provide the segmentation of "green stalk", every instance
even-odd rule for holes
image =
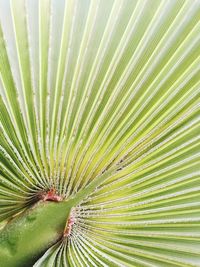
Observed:
[[[32,265],[38,258],[44,252],[61,238],[69,215],[72,207],[77,205],[95,189],[104,180],[109,176],[105,174],[100,177],[96,177],[87,187],[77,193],[73,199],[66,201],[58,202],[40,201],[30,209],[15,218],[4,227],[0,234],[0,252],[1,266],[10,267],[27,267],[27,263]]]
[[[0,233],[0,262],[2,267],[25,267],[30,266],[37,260],[39,256],[43,253],[53,244],[59,240],[62,236],[68,216],[73,205],[73,201],[52,202],[46,201],[41,201],[27,211],[13,219],[10,223],[7,224]]]

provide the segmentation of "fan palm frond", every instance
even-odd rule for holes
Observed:
[[[140,0],[134,1],[124,0],[50,0],[0,0],[0,218],[2,225],[0,247],[7,242],[12,252],[5,252],[6,258],[1,267],[15,266],[56,267],[118,266],[123,267],[200,266],[200,1],[180,0]],[[30,216],[36,202],[39,208],[38,228],[26,233],[30,238],[47,239],[48,234],[56,241],[41,251],[34,263],[20,261],[20,249],[26,251],[26,244],[19,240],[19,248],[15,247],[15,241],[6,240],[5,231],[15,220],[15,232],[20,227],[21,231],[26,228],[26,217]],[[36,252],[36,241],[32,241],[30,250],[34,257]],[[55,238],[56,227],[62,230],[59,240]],[[44,236],[45,227],[48,223],[56,226],[52,231],[47,228]],[[45,200],[55,200],[62,203],[50,203],[44,206]],[[47,213],[52,215],[53,221],[44,220]],[[11,265],[5,263],[9,257],[13,258]],[[22,216],[24,221],[16,222]],[[64,231],[63,219],[66,224]]]

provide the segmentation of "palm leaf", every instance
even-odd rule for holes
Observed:
[[[27,210],[37,201],[40,194],[53,189],[66,201],[73,200],[73,215],[75,222],[72,227],[71,232],[44,251],[34,266],[66,266],[131,266],[200,266],[200,76],[200,1],[180,0],[139,0],[135,1],[121,0],[68,0],[14,0],[10,1],[0,0],[0,216],[2,232],[7,221]],[[18,260],[15,266],[23,266]],[[42,238],[38,229],[38,239]]]

